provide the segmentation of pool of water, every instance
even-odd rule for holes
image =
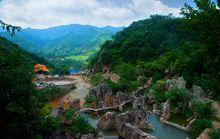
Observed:
[[[160,123],[159,117],[158,117],[154,114],[152,114],[149,119],[150,122],[153,126],[155,130],[151,132],[148,132],[148,133],[157,137],[160,139],[185,139],[190,137],[189,133],[188,133],[184,131],[173,127],[162,123],[161,121]]]
[[[151,114],[150,118],[149,119],[150,122],[153,126],[155,130],[153,131],[145,131],[148,133],[152,135],[157,137],[159,139],[186,139],[187,137],[190,138],[190,135],[186,132],[173,127],[162,123],[161,121],[160,123],[159,116],[158,118],[155,114]],[[84,115],[90,124],[95,128],[97,128],[97,124],[100,118],[94,116],[88,115]],[[105,139],[117,139],[117,132],[115,131],[101,131],[103,134]]]

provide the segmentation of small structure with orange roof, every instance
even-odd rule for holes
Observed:
[[[38,74],[48,74],[49,72],[48,68],[44,65],[42,64],[36,64],[34,67],[34,72],[36,72]]]

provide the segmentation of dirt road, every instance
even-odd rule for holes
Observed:
[[[90,84],[83,79],[81,75],[77,75],[73,76],[69,76],[69,78],[72,78],[76,80],[76,89],[73,90],[69,93],[63,97],[63,101],[66,103],[67,103],[74,99],[79,98],[81,100],[81,104],[83,104],[86,96],[87,96],[88,92],[89,92]]]

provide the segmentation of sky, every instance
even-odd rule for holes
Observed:
[[[193,0],[0,0],[0,19],[7,23],[14,25],[21,26],[23,29],[28,27],[41,29],[60,25],[77,24],[92,25],[100,27],[107,26],[107,25],[114,26],[127,26],[133,22],[139,20],[147,18],[153,14],[169,15],[170,13],[179,18],[180,8],[186,3],[193,5]]]

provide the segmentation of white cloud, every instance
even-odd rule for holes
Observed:
[[[123,0],[120,0],[112,2],[103,2],[100,0],[36,0],[3,0],[0,4],[0,16],[2,20],[6,22],[14,25],[18,25],[24,27],[41,28],[45,28],[53,26],[76,23],[81,24],[87,24],[99,26],[104,26],[108,25],[117,26],[124,26],[128,25],[134,21],[146,18],[153,14],[161,14],[166,15],[170,13],[174,14],[175,16],[179,16],[179,8],[172,8],[165,5],[159,0],[131,0],[123,4],[118,4],[119,2],[123,2]]]

